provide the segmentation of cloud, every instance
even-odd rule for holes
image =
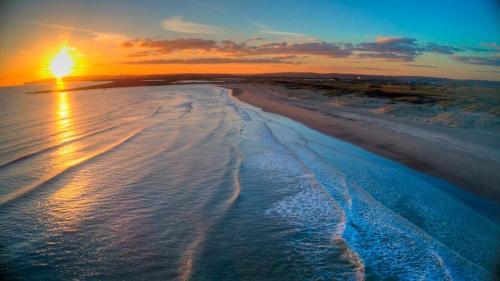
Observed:
[[[391,61],[403,61],[401,62],[408,61],[414,61],[416,57],[416,54],[402,54],[394,52],[371,52],[369,53],[360,53],[357,55],[359,58],[368,59],[381,59]]]
[[[245,40],[245,42],[259,41],[264,40],[265,40],[265,38],[260,36],[256,36]]]
[[[27,24],[45,27],[53,29],[65,30],[74,31],[92,34],[96,33],[97,32],[89,29],[88,29],[71,26],[56,24],[43,22],[31,21],[18,20],[17,22],[25,24]]]
[[[278,43],[271,43],[263,44],[251,50],[254,54],[285,54],[308,55],[318,56],[337,57],[346,57],[351,55],[351,51],[340,46],[334,43],[320,42],[298,43],[276,42]]]
[[[480,70],[476,72],[491,73],[500,73],[500,71],[494,70]]]
[[[272,35],[284,36],[301,37],[307,37],[307,35],[302,33],[288,32],[283,31],[267,30],[261,30],[260,33]]]
[[[463,63],[479,65],[500,66],[500,56],[478,57],[480,56],[452,56],[452,59],[459,62]]]
[[[407,64],[407,66],[411,67],[426,68],[437,68],[436,66],[430,65],[414,64]]]
[[[500,45],[496,44],[498,43],[491,42],[489,43],[481,43],[480,46],[482,47],[468,47],[467,50],[477,52],[492,52],[496,53],[500,51]]]
[[[131,39],[127,36],[119,33],[107,33],[97,32],[99,33],[94,33],[94,37],[93,40],[97,42],[104,43],[118,43],[118,44],[129,40]]]
[[[400,37],[389,37],[379,36],[378,38],[377,36],[375,43],[378,44],[382,45],[385,44],[398,44],[403,43],[408,44],[412,44],[416,41],[415,39]]]
[[[498,45],[498,44],[494,42],[489,42],[491,43],[484,43],[480,44],[492,50],[499,51],[500,51],[500,45]]]
[[[381,58],[389,60],[404,61],[413,61],[417,55],[417,50],[416,39],[400,37],[378,37],[375,42],[362,43],[353,49],[360,51],[359,57],[364,58]]]
[[[157,40],[151,39],[145,38],[147,39],[140,39],[130,40],[123,43],[122,46],[128,48],[136,47],[141,48],[149,49],[154,51],[154,53],[161,54],[171,53],[172,52],[182,50],[193,50],[197,49],[202,50],[211,50],[217,46],[217,42],[213,40],[208,40],[197,38],[190,38],[184,39],[184,38],[169,40]]]
[[[172,31],[181,33],[202,34],[219,34],[224,33],[225,29],[221,27],[214,26],[193,22],[185,21],[182,16],[176,16],[162,21],[161,25],[164,30]]]
[[[353,50],[357,51],[360,58],[373,58],[397,61],[405,61],[409,62],[415,60],[417,56],[427,52],[450,55],[460,50],[454,47],[445,45],[440,45],[435,43],[419,44],[416,39],[403,37],[378,37],[375,42],[371,42],[361,43],[353,47]]]
[[[441,45],[434,43],[427,43],[423,48],[422,52],[430,52],[447,55],[450,55],[456,52],[460,51],[460,49],[450,46],[445,45]]]
[[[281,64],[286,63],[290,64],[295,62],[285,60],[289,59],[294,57],[277,57],[275,58],[205,58],[183,59],[160,59],[144,60],[123,62],[123,64],[229,64],[233,63],[254,64]]]
[[[368,67],[364,67],[360,66],[361,67],[350,67],[353,69],[371,70],[384,71],[397,71],[399,70],[384,68],[372,67],[366,66]]]
[[[19,23],[34,25],[44,27],[51,29],[65,30],[79,32],[88,34],[94,37],[91,39],[100,43],[108,43],[119,44],[130,39],[129,37],[123,34],[118,33],[106,32],[99,32],[94,30],[83,28],[72,26],[63,25],[44,22],[40,22],[26,21],[20,20]]]
[[[219,57],[224,56],[234,59],[245,57],[270,56],[310,56],[330,58],[349,58],[373,59],[400,62],[406,62],[408,67],[436,68],[430,65],[412,64],[418,57],[427,53],[433,53],[452,56],[452,59],[465,63],[474,64],[498,65],[498,57],[476,57],[456,56],[455,54],[469,49],[460,49],[456,47],[429,42],[420,44],[416,39],[403,37],[379,37],[375,41],[358,43],[316,41],[312,42],[300,42],[278,41],[273,42],[261,41],[263,39],[258,37],[247,40],[240,41],[228,40],[210,40],[199,38],[183,38],[167,40],[144,38],[125,41],[121,46],[131,49],[135,52],[128,57],[155,56],[167,55],[179,51],[193,51],[198,56],[202,54]]]
[[[250,45],[246,42],[237,42],[229,40],[216,41],[196,38],[165,40],[147,39],[137,39],[124,42],[123,46],[127,48],[137,47],[141,48],[150,49],[145,52],[139,52],[135,54],[136,56],[142,54],[146,55],[151,54],[167,54],[175,51],[186,50],[201,50],[209,52],[221,53],[232,56],[280,55],[305,55],[335,57],[346,57],[350,55],[351,51],[341,46],[334,43],[320,42],[296,43],[280,42],[268,43],[257,45]]]

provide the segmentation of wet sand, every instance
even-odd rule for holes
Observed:
[[[298,99],[287,94],[287,89],[276,85],[263,83],[236,83],[222,85],[233,90],[233,95],[242,101],[261,108],[266,111],[282,115],[304,124],[316,130],[359,146],[367,150],[398,162],[417,170],[448,181],[465,190],[490,199],[498,203],[500,199],[500,152],[497,135],[472,129],[452,128],[391,116],[357,108],[333,106],[321,98]]]

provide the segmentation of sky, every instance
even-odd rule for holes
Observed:
[[[21,0],[17,1],[0,1],[0,85],[11,85],[52,77],[48,67],[50,61],[63,47],[69,50],[75,62],[74,75],[162,74],[167,73],[255,73],[288,72],[350,73],[384,75],[409,75],[472,79],[500,80],[500,0],[385,1],[320,0],[312,1],[209,1],[193,0],[171,1],[92,1],[35,1]]]

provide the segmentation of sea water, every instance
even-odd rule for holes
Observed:
[[[494,280],[498,265],[500,228],[497,223],[439,186],[439,181],[342,141],[324,135],[286,118],[268,113],[234,99],[229,90],[212,85],[186,85],[120,88],[38,94],[26,94],[47,85],[0,88],[0,275],[6,279],[41,280],[125,280],[380,280]]]

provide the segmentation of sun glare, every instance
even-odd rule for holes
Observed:
[[[62,47],[58,54],[50,61],[49,69],[53,76],[57,78],[61,78],[68,75],[69,74],[73,71],[74,63],[73,59],[69,53],[69,48],[65,46],[66,47]]]

